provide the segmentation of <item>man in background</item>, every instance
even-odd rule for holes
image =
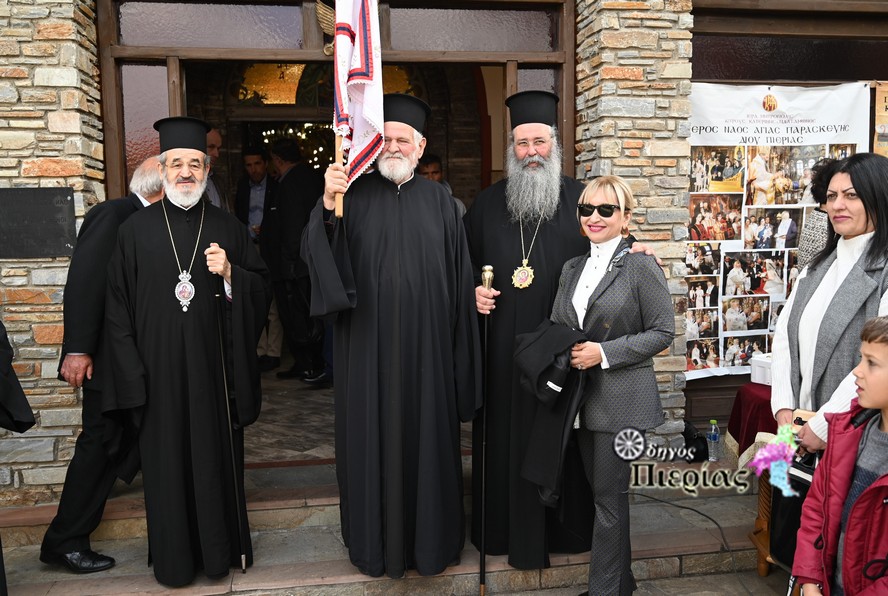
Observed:
[[[221,132],[216,128],[212,128],[207,134],[207,154],[210,159],[210,172],[208,176],[206,192],[208,198],[213,205],[227,212],[231,212],[231,206],[227,194],[227,190],[222,180],[215,173],[214,167],[219,158],[222,145],[222,139]]]
[[[434,154],[429,153],[424,155],[419,159],[417,171],[420,175],[428,179],[443,185],[449,193],[453,196],[453,192],[449,183],[444,179],[441,158]],[[461,217],[465,215],[466,211],[466,207],[462,201],[454,197]]]
[[[277,377],[283,379],[300,379],[312,384],[329,383],[323,356],[324,325],[321,321],[310,316],[311,285],[307,267],[300,254],[301,237],[311,211],[324,191],[323,176],[303,161],[300,148],[295,139],[281,138],[272,143],[271,158],[279,176],[276,190],[265,212],[263,232],[260,237],[261,252],[271,273],[275,299],[286,342],[295,362],[290,369],[278,372]]]
[[[252,146],[243,150],[243,161],[246,175],[239,180],[235,200],[235,215],[248,227],[251,239],[258,249],[260,245],[260,238],[265,209],[271,204],[277,183],[268,173],[268,157],[264,147]],[[257,350],[259,357],[259,365],[262,372],[274,370],[280,366],[280,360],[283,332],[278,312],[276,301],[272,300],[267,325],[260,338]]]
[[[82,387],[82,429],[75,446],[74,454],[69,464],[58,510],[43,539],[40,558],[44,563],[62,566],[77,573],[86,573],[110,569],[115,563],[114,559],[91,550],[89,537],[101,521],[106,501],[116,477],[116,470],[103,445],[103,420],[101,407],[106,368],[104,345],[104,325],[107,266],[116,243],[119,226],[132,215],[146,206],[162,199],[164,195],[157,157],[150,157],[137,168],[130,183],[130,194],[125,197],[100,203],[89,210],[80,229],[64,292],[64,332],[59,377],[75,388]]]

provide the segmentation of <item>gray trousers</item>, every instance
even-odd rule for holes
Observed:
[[[589,594],[599,596],[627,596],[632,594],[636,586],[631,570],[630,526],[628,492],[631,468],[629,462],[620,459],[616,454],[613,447],[614,434],[580,429],[576,433],[586,476],[592,489],[595,509],[590,559],[589,584]]]

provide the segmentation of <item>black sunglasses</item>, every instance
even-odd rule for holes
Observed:
[[[621,211],[620,205],[608,204],[594,205],[586,203],[579,203],[577,207],[579,215],[583,217],[591,217],[595,212],[597,210],[602,218],[609,218],[613,216],[616,211]]]

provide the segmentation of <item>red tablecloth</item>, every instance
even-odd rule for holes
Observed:
[[[770,402],[771,386],[750,382],[740,387],[735,398],[728,425],[728,431],[738,444],[740,455],[755,442],[755,437],[758,432],[765,432],[776,433],[777,425],[771,411]]]

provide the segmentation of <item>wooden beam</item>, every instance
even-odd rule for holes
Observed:
[[[315,50],[322,49],[324,44],[323,37],[323,33],[317,19],[317,9],[316,2],[304,2],[302,5],[303,48],[307,50]]]
[[[756,16],[751,16],[706,13],[694,16],[693,34],[744,36],[805,37],[811,38],[832,39],[850,38],[855,40],[868,39],[876,40],[888,38],[888,13],[882,16],[860,17],[843,17],[838,15],[818,17],[807,15],[781,15],[775,14]]]
[[[120,69],[111,52],[111,48],[118,43],[117,24],[118,16],[117,5],[111,0],[97,0],[97,31],[101,80],[101,91],[104,151],[105,191],[108,198],[124,196],[127,188],[125,158],[125,133],[123,126],[122,91]]]
[[[576,68],[574,60],[567,60],[559,70],[560,88],[555,88],[561,100],[559,103],[561,118],[559,130],[561,136],[563,156],[563,172],[570,177],[574,177],[576,172],[575,149],[576,120],[575,116],[576,96]],[[564,52],[566,56],[576,56],[576,25],[575,2],[569,2],[564,5],[563,11],[559,16],[559,35],[561,42],[560,47]]]
[[[508,7],[519,6],[523,10],[531,9],[536,7],[545,8],[552,8],[565,3],[565,0],[449,0],[443,7],[449,9],[472,9],[476,10],[488,8],[502,10],[504,6]],[[431,8],[429,0],[390,0],[386,3],[398,8]],[[181,4],[232,5],[243,5],[242,0],[177,0]],[[300,2],[292,0],[250,0],[249,4],[284,6],[298,5]],[[139,0],[145,3],[168,3],[170,0]],[[113,0],[116,4],[122,0]]]
[[[110,48],[111,54],[116,59],[132,61],[165,61],[168,56],[177,56],[180,60],[233,61],[298,63],[332,61],[331,57],[325,56],[320,49],[301,50],[273,49],[198,48],[133,46],[115,45]],[[512,60],[527,64],[559,64],[564,62],[565,55],[564,51],[546,52],[496,52],[474,51],[442,51],[434,52],[424,51],[384,50],[382,54],[384,62],[443,63],[504,64]]]
[[[830,13],[888,13],[888,4],[882,0],[693,0],[693,11],[715,9],[733,11],[788,12],[809,13],[815,12]]]
[[[380,47],[383,54],[383,61],[386,61],[385,56],[386,52],[392,49],[391,31],[391,11],[388,3],[381,3],[378,10],[379,14]]]
[[[504,100],[518,92],[518,61],[510,61],[506,63],[504,83]],[[503,147],[509,147],[508,137],[511,130],[512,130],[509,115],[509,111],[506,107],[503,111]]]
[[[181,65],[180,60],[176,57],[169,57],[167,60],[167,78],[169,109],[169,116],[185,116],[183,84]]]

